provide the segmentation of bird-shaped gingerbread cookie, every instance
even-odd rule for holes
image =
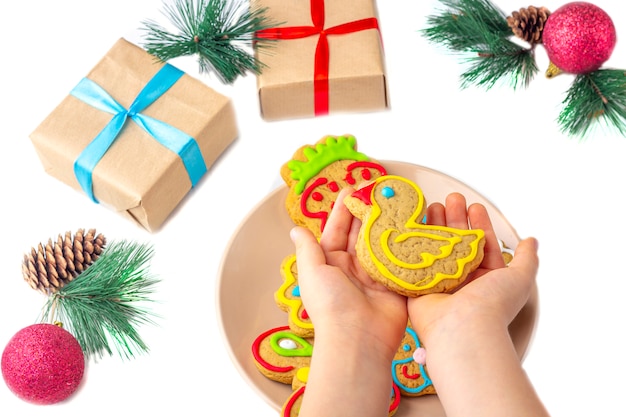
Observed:
[[[479,266],[483,259],[484,241],[484,231],[477,229],[469,230],[424,224],[420,221],[424,216],[426,205],[422,190],[412,181],[401,176],[387,175],[378,178],[349,196],[344,201],[347,207],[362,223],[356,247],[357,256],[362,267],[376,280],[395,292],[411,297],[438,292],[448,292],[458,287],[466,279],[467,275]]]

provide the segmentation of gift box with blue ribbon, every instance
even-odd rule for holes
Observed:
[[[45,119],[30,136],[33,144],[47,173],[85,194],[94,202],[118,211],[149,231],[157,231],[168,217],[227,147],[237,138],[238,132],[234,110],[230,100],[172,65],[161,62],[138,46],[121,38],[91,71]]]

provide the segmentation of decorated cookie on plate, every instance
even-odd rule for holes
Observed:
[[[427,372],[426,363],[426,351],[421,342],[417,334],[409,323],[405,330],[405,334],[393,360],[392,365],[392,374],[394,382],[399,388],[401,395],[413,397],[437,393],[435,388]]]
[[[450,227],[424,224],[422,220],[425,214],[426,204],[422,190],[412,181],[401,176],[387,175],[378,178],[346,197],[345,204],[355,217],[361,218],[362,222],[356,246],[357,256],[361,265],[373,279],[381,283],[391,290],[410,297],[439,292],[449,292],[460,286],[469,274],[479,266],[484,256],[484,231],[479,229],[458,229]]]
[[[288,313],[288,324],[291,330],[297,335],[303,337],[310,337],[314,336],[314,331],[312,322],[305,309],[300,294],[300,287],[298,281],[297,263],[295,255],[289,255],[283,261],[281,265],[281,275],[283,279],[282,284],[275,293],[275,300],[279,308]]]
[[[357,151],[357,142],[355,137],[351,135],[342,136],[327,136],[318,141],[315,145],[304,145],[294,153],[293,158],[281,167],[281,177],[289,189],[285,204],[288,214],[295,224],[308,228],[319,239],[339,191],[346,186],[357,187],[364,182],[372,180],[386,174],[386,170],[380,163],[361,152]]]
[[[257,368],[267,378],[274,381],[292,386],[292,392],[284,402],[281,409],[280,417],[298,417],[302,400],[305,393],[314,342],[314,338],[303,338],[293,333],[288,326],[280,326],[264,332],[255,339],[252,345],[252,355]],[[401,394],[397,385],[393,383],[390,392],[390,399],[389,416],[395,414],[400,403]]]
[[[284,384],[292,385],[292,392],[282,405],[281,417],[290,417],[298,415],[308,376],[308,372],[313,349],[313,339],[300,337],[291,332],[288,326],[281,326],[269,330],[259,335],[254,341],[252,347],[252,353],[256,367],[268,379]]]
[[[499,239],[499,244],[505,265],[508,265],[512,260],[514,256],[514,250],[508,247],[504,241],[500,240]]]

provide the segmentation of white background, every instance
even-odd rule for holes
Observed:
[[[626,370],[622,341],[626,314],[624,257],[625,217],[623,201],[626,137],[601,132],[581,142],[561,134],[555,120],[572,77],[566,74],[549,81],[542,76],[548,62],[543,48],[536,49],[540,72],[527,89],[496,87],[489,91],[459,88],[459,59],[425,42],[418,32],[439,4],[434,1],[380,0],[378,8],[386,55],[391,110],[367,114],[351,114],[269,123],[260,118],[254,75],[241,78],[232,86],[223,86],[215,76],[198,74],[195,58],[182,58],[170,62],[233,99],[241,135],[159,232],[151,235],[45,174],[28,136],[120,37],[141,43],[141,22],[150,17],[165,23],[160,0],[3,2],[0,8],[0,37],[3,43],[0,76],[2,84],[0,175],[2,198],[0,222],[0,349],[14,333],[35,321],[45,300],[21,280],[21,258],[31,247],[67,231],[93,227],[111,239],[131,239],[148,242],[156,247],[152,271],[163,279],[157,290],[159,325],[140,329],[152,351],[129,362],[111,356],[89,364],[81,390],[68,402],[52,406],[34,406],[19,400],[0,382],[0,414],[28,416],[197,415],[255,415],[261,417],[277,415],[236,372],[221,336],[215,308],[216,277],[224,248],[242,219],[279,181],[278,170],[296,148],[330,134],[354,133],[362,151],[377,158],[410,162],[436,169],[464,181],[494,202],[523,237],[533,235],[540,239],[540,320],[524,366],[552,415],[626,415],[623,399]],[[619,1],[596,0],[613,18],[620,38],[626,23]],[[626,44],[619,42],[608,66],[626,69]],[[501,0],[496,4],[508,13],[529,5],[511,0]],[[554,11],[564,2],[547,0],[542,5]]]

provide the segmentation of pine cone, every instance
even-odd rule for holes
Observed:
[[[86,234],[84,229],[79,229],[72,239],[71,232],[66,232],[64,236],[59,235],[55,243],[50,238],[45,246],[40,243],[36,249],[32,248],[30,252],[24,255],[22,270],[24,278],[32,288],[48,295],[55,292],[74,279],[96,260],[102,252],[106,243],[106,238],[101,234],[96,235],[95,229],[90,229]]]
[[[551,13],[546,7],[538,7],[530,6],[527,8],[523,8],[518,11],[513,12],[511,16],[507,17],[507,23],[517,37],[532,44],[537,44],[542,42],[542,32],[546,21]]]

